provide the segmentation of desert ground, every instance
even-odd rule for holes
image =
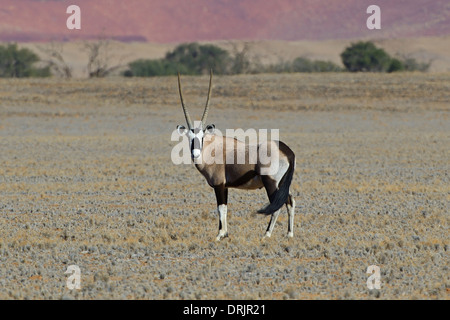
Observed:
[[[255,213],[268,202],[264,189],[249,191],[231,189],[229,193],[228,220],[229,237],[217,243],[218,220],[214,192],[192,164],[174,165],[171,160],[171,150],[179,142],[170,140],[176,125],[185,123],[178,96],[176,77],[139,79],[133,78],[0,80],[0,299],[448,299],[450,288],[449,255],[450,147],[450,73],[335,74],[302,74],[215,76],[209,119],[219,129],[233,128],[280,129],[280,137],[296,154],[296,168],[291,188],[297,204],[293,238],[287,238],[287,215],[283,207],[271,238],[262,240],[269,218]],[[199,119],[205,102],[208,84],[208,76],[183,77],[185,99],[193,118]],[[80,289],[68,289],[66,272],[70,264],[80,267]],[[380,289],[367,289],[368,269],[373,264],[380,268]]]

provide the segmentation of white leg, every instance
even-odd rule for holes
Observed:
[[[223,204],[222,204],[217,207],[219,218],[219,232],[216,238],[216,241],[220,241],[223,238],[228,236],[227,227],[227,205]]]
[[[263,238],[269,238],[271,235],[273,230],[276,223],[276,221],[280,212],[280,210],[278,210],[272,214],[268,227],[265,234]]]

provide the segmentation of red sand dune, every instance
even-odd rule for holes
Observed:
[[[47,0],[0,0],[0,41],[37,41],[83,39],[95,38],[101,35],[127,41],[135,40],[168,43],[230,39],[263,40],[309,40],[367,38],[399,38],[425,36],[437,36],[450,34],[450,1],[444,0],[272,0],[150,0],[109,1],[105,0],[75,0],[69,1]],[[81,7],[81,30],[68,30],[66,26],[67,14],[66,9],[71,3]],[[378,4],[381,9],[381,30],[367,30],[366,19],[370,16],[365,11],[370,4]]]

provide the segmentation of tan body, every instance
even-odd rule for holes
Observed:
[[[295,167],[295,159],[291,150],[283,142],[267,141],[257,144],[247,144],[234,138],[206,134],[204,137],[202,156],[194,161],[196,167],[205,178],[210,186],[214,188],[216,192],[219,216],[220,221],[219,226],[219,232],[217,240],[227,236],[226,210],[228,189],[232,188],[252,190],[265,187],[269,199],[275,196],[279,188],[279,184],[289,169],[293,170]],[[267,154],[277,159],[278,165],[270,175],[263,175],[264,169],[268,170],[271,164],[260,162],[258,156],[261,147],[265,147],[265,150],[271,150]],[[290,193],[285,201],[290,216],[288,228],[288,235],[293,236],[294,201]],[[265,236],[270,237],[277,218],[279,213],[277,209],[277,212],[271,212],[272,218],[267,229]],[[245,158],[242,156],[244,151]]]

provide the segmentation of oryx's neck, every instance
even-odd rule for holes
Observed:
[[[200,163],[194,163],[197,169],[201,172],[205,170],[208,167],[215,165],[215,161],[208,161],[208,157],[215,156],[215,151],[218,149],[216,144],[222,142],[223,138],[223,137],[215,135],[216,134],[208,134],[204,136],[203,140],[202,155],[201,159],[202,158]]]

